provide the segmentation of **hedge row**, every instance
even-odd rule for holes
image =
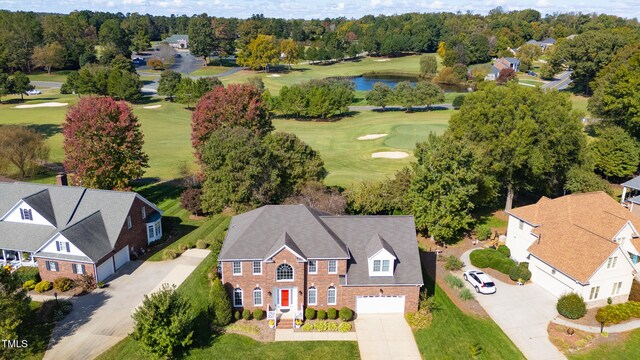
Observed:
[[[624,321],[628,320],[632,318],[640,318],[640,302],[630,301],[625,303],[614,305],[608,305],[599,309],[598,310],[595,317],[598,322],[606,324],[617,324]]]
[[[473,265],[479,268],[492,268],[504,274],[509,275],[512,269],[516,266],[515,262],[496,249],[486,248],[488,249],[482,249],[474,250],[470,255],[470,260]]]

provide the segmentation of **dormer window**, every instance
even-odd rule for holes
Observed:
[[[22,209],[21,207],[20,211],[21,217],[24,220],[28,220],[33,221],[32,209]]]
[[[393,276],[394,265],[397,258],[394,251],[387,241],[382,238],[379,234],[376,234],[367,245],[367,252],[369,255],[368,261],[369,269],[369,276]]]

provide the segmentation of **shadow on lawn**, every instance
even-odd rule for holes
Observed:
[[[58,124],[33,124],[27,126],[28,128],[33,130],[41,134],[47,138],[49,138],[59,133],[61,133],[62,129],[62,127]]]

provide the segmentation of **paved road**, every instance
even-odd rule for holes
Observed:
[[[414,336],[404,317],[404,314],[359,314],[355,321],[356,332],[360,354],[362,360],[384,360],[393,359],[420,360],[421,358]]]
[[[573,81],[571,79],[571,75],[573,71],[564,71],[559,74],[555,80],[546,83],[541,86],[542,89],[550,89],[563,90],[567,88],[569,84]]]
[[[65,319],[56,325],[44,359],[86,360],[95,358],[128,335],[133,329],[133,320],[131,316],[137,306],[142,302],[144,295],[156,291],[162,284],[167,283],[178,285],[183,282],[208,254],[209,250],[191,249],[173,261],[149,262],[132,261],[116,273],[116,277],[109,281],[109,286],[103,289],[98,289],[90,294],[73,299],[74,309]]]
[[[476,298],[484,309],[529,360],[554,360],[567,358],[549,341],[547,329],[548,323],[558,316],[556,309],[557,298],[552,295],[535,283],[530,283],[524,286],[517,286],[504,283],[494,278],[497,288],[497,293],[490,295],[476,294]],[[465,270],[473,269],[468,255],[474,249],[466,251],[460,258],[466,265]],[[475,292],[473,287],[465,281],[466,287]]]
[[[31,85],[32,84],[38,88],[59,88],[62,86],[62,82],[44,81],[31,81]]]

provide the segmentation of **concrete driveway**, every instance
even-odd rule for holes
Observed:
[[[175,260],[158,262],[148,262],[132,261],[119,270],[106,288],[98,289],[90,294],[73,299],[74,309],[65,319],[56,325],[44,359],[53,359],[78,360],[92,359],[108,349],[128,335],[133,329],[133,320],[131,316],[135,308],[142,302],[144,295],[158,290],[161,285],[165,283],[180,285],[210,252],[208,250],[190,249]]]
[[[475,298],[491,317],[529,360],[545,360],[566,359],[562,353],[548,340],[547,325],[558,315],[556,308],[557,299],[535,283],[530,283],[524,286],[517,286],[504,283],[498,280],[493,279],[497,287],[497,293],[490,295],[476,294]],[[468,250],[460,257],[467,266],[463,270],[475,269],[470,265],[469,254],[472,250]],[[465,280],[465,286],[475,293],[474,288]]]
[[[356,331],[361,360],[415,359],[419,360],[421,357],[413,334],[405,319],[403,314],[360,314],[355,321]]]

